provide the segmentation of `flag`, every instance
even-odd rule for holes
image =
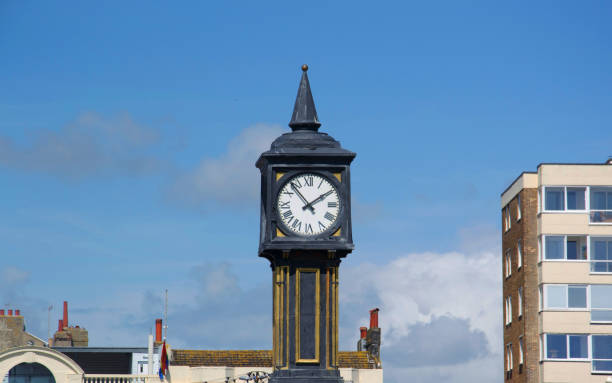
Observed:
[[[162,348],[160,362],[159,376],[162,381],[167,373],[168,367],[168,360],[165,339],[162,346]]]

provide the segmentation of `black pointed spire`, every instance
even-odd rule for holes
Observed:
[[[302,68],[303,72],[298,90],[292,117],[289,125],[293,131],[300,130],[310,130],[317,131],[321,124],[318,119],[318,118],[313,99],[307,74],[308,66],[303,64]]]

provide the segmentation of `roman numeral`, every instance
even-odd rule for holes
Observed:
[[[280,208],[283,209],[288,209],[290,208],[289,204],[290,206],[290,201],[282,202],[281,200],[280,204]]]
[[[295,179],[292,183],[295,187],[300,188],[302,187],[302,185],[299,180],[300,179]]]
[[[304,181],[306,185],[307,186],[313,186],[313,182],[314,182],[313,176],[306,176],[304,177]]]
[[[313,230],[311,224],[307,224],[305,227],[305,232],[306,234],[313,233]]]
[[[317,188],[318,190],[322,184],[324,180],[322,177],[321,180]]]
[[[331,208],[336,208],[338,206],[338,202],[328,202],[328,207]]]
[[[289,196],[291,196],[295,193],[287,191],[286,191],[284,191],[281,193]]]
[[[298,231],[300,231],[302,223],[296,218],[293,222],[291,226]]]
[[[324,215],[324,219],[325,218],[328,220],[333,222],[334,221],[336,217],[329,212],[325,212],[327,213]]]
[[[322,223],[319,221],[318,220],[319,229],[321,230],[325,230],[326,228],[326,226]]]
[[[291,215],[293,215],[291,210],[288,210],[282,213],[282,214],[285,219],[290,219],[288,218],[293,216]]]

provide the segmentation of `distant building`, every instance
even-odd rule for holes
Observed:
[[[523,172],[501,195],[502,235],[502,260],[505,380],[512,382],[564,382],[597,383],[612,381],[612,278],[612,159],[602,164],[540,164],[535,172]]]
[[[55,347],[88,347],[88,331],[80,326],[70,326],[68,320],[68,302],[64,300],[63,307],[63,318],[58,320],[58,329],[54,334],[52,341],[50,341],[51,345]]]
[[[14,310],[12,309],[0,309],[0,352],[11,347],[28,346],[44,346],[45,342],[41,339],[27,332],[24,319],[19,309]]]

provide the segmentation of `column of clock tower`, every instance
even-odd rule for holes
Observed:
[[[261,227],[259,255],[269,260],[273,273],[273,352],[274,372],[270,378],[270,382],[342,382],[338,369],[338,270],[341,259],[353,250],[351,223],[350,184],[350,165],[356,154],[341,147],[340,143],[327,134],[318,132],[320,126],[307,75],[308,66],[304,66],[290,125],[292,131],[279,136],[272,144],[270,150],[263,152],[255,165],[261,170]]]

